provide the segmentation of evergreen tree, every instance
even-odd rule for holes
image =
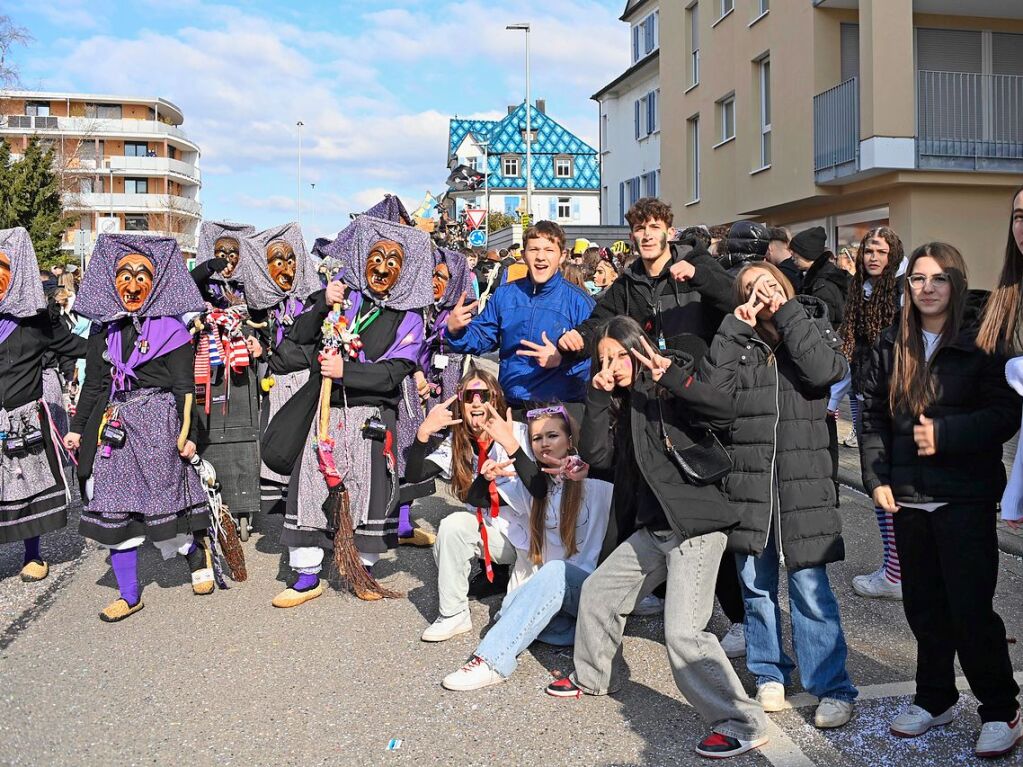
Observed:
[[[7,226],[22,226],[27,229],[33,243],[40,266],[47,267],[63,263],[66,259],[60,252],[61,237],[70,224],[70,219],[64,215],[59,185],[59,177],[54,171],[54,152],[51,146],[44,148],[38,137],[31,137],[22,158],[11,165],[8,174],[9,199],[4,206],[9,212]]]
[[[16,225],[11,199],[12,172],[10,148],[6,140],[0,140],[0,229],[10,228]]]

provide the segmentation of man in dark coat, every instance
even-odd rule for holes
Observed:
[[[733,276],[745,265],[764,260],[768,251],[769,241],[769,229],[763,224],[746,220],[733,223],[729,228],[726,239],[717,245],[717,259],[721,267]]]
[[[841,325],[851,276],[846,272],[830,262],[827,256],[826,244],[827,236],[823,227],[817,226],[800,232],[793,236],[789,244],[789,249],[798,266],[804,273],[800,294],[814,296],[823,301],[828,309],[829,319],[835,330]]]

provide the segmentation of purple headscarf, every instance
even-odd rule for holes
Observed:
[[[239,265],[232,275],[231,282],[241,282],[240,275],[241,250],[243,240],[255,233],[255,228],[250,225],[238,224],[226,222],[203,221],[200,230],[196,259],[196,263],[202,263],[214,258],[214,248],[216,241],[222,237],[230,237],[236,239],[239,244]],[[226,281],[221,273],[212,274],[210,279],[220,282]]]
[[[364,212],[364,215],[368,215],[373,217],[401,223],[408,225],[412,225],[412,220],[406,209],[398,197],[387,193],[381,201]]]
[[[289,299],[303,301],[312,293],[322,289],[315,270],[317,266],[308,254],[301,229],[295,222],[253,233],[242,240],[239,268],[239,277],[244,286],[246,301],[250,309],[265,310],[276,306]],[[291,291],[284,291],[270,276],[266,259],[266,249],[275,240],[283,240],[291,246],[296,256],[296,274]]]
[[[433,304],[432,277],[434,262],[431,239],[428,234],[412,227],[360,214],[324,251],[325,255],[336,258],[344,264],[343,281],[352,288],[359,291],[376,304],[400,311],[420,309]],[[380,240],[391,240],[400,244],[404,251],[404,261],[398,280],[386,298],[381,301],[368,289],[365,273],[366,260],[373,245]]]
[[[22,227],[0,230],[0,251],[6,254],[10,261],[11,279],[8,290],[0,300],[0,315],[4,315],[8,318],[25,318],[33,316],[46,308],[47,304],[43,290],[38,263],[32,242],[26,229]]]
[[[130,314],[135,318],[162,317],[179,317],[188,313],[204,311],[205,303],[187,268],[176,238],[126,234],[100,234],[74,304],[74,311],[93,321],[105,323]],[[125,256],[134,252],[152,260],[154,268],[153,288],[141,309],[129,314],[115,288],[115,278],[118,262]]]
[[[445,292],[438,304],[438,308],[445,309],[453,308],[461,296],[463,292],[468,296],[467,301],[474,298],[473,293],[472,273],[468,266],[466,258],[463,254],[456,251],[444,248],[438,248],[436,254],[435,265],[442,262],[446,264],[450,275],[450,279]]]

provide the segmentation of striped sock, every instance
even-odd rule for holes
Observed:
[[[854,395],[850,395],[849,400],[854,432],[858,438],[860,429],[860,400]]]
[[[886,578],[893,583],[901,583],[901,571],[895,539],[893,521],[893,515],[875,506],[875,512],[881,535],[883,550],[883,565]]]

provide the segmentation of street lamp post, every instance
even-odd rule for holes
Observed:
[[[526,155],[526,213],[532,220],[532,209],[531,205],[532,189],[531,162],[531,117],[530,94],[530,71],[529,38],[531,28],[529,23],[519,23],[506,26],[507,30],[525,31],[525,81],[526,133],[525,137]]]
[[[489,241],[489,212],[490,214],[489,201],[489,138],[479,143],[484,148],[484,180],[485,208],[484,231],[486,239],[484,247],[488,249]]]
[[[301,130],[304,124],[301,120],[296,123],[298,131],[298,168],[297,191],[298,224],[301,226],[301,198],[302,176],[301,161],[302,163],[302,139]]]

